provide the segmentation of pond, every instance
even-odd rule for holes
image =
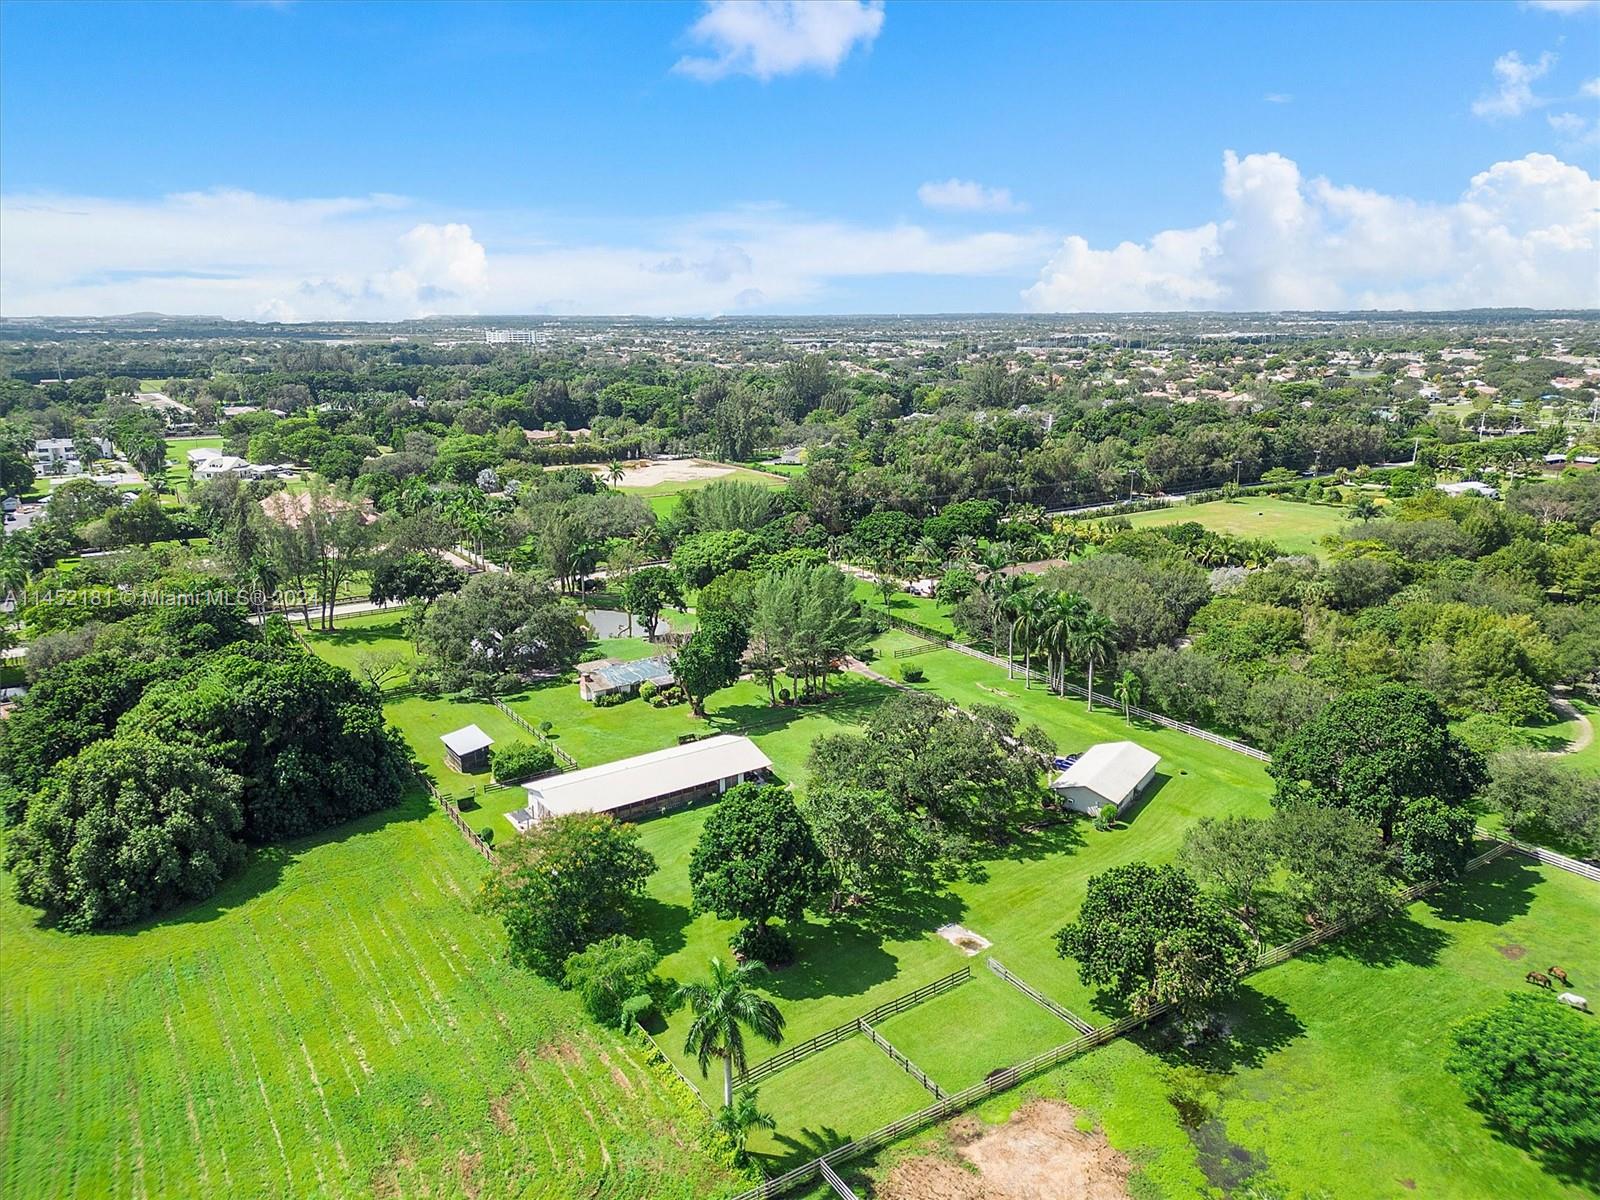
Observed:
[[[629,631],[629,614],[620,611],[596,608],[584,610],[584,615],[593,630],[593,636],[598,640],[630,637],[644,637],[644,628],[638,620],[633,621],[631,635]],[[658,637],[672,630],[670,615],[663,613],[658,626]]]

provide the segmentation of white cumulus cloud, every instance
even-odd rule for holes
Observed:
[[[1278,154],[1235,155],[1224,155],[1222,190],[1227,216],[1221,221],[1159,233],[1148,241],[1094,250],[1083,237],[1067,237],[1022,298],[1033,309],[1048,311],[1355,309],[1442,309],[1501,306],[1600,307],[1600,183],[1581,168],[1542,153],[1496,164],[1475,176],[1456,202],[1436,205],[1303,176],[1295,162]]]
[[[1526,0],[1529,7],[1562,15],[1572,15],[1600,5],[1600,0]]]
[[[1498,57],[1492,66],[1496,89],[1473,102],[1472,109],[1475,115],[1492,119],[1517,117],[1544,102],[1532,92],[1532,84],[1547,74],[1556,61],[1556,56],[1547,50],[1534,62],[1524,62],[1516,51],[1512,51]]]
[[[918,198],[924,206],[940,211],[1013,213],[1025,211],[1026,205],[1016,200],[1007,188],[991,187],[972,181],[953,178],[941,182],[935,181],[924,182],[918,189]]]
[[[501,213],[472,223],[421,210],[415,202],[388,196],[293,200],[220,189],[133,201],[80,196],[0,195],[0,312],[9,315],[102,315],[147,310],[280,320],[397,319],[432,314],[491,312],[698,314],[815,303],[834,281],[884,276],[1014,277],[1034,269],[1054,240],[1045,234],[974,231],[951,237],[910,223],[876,225],[830,220],[767,205],[628,227],[611,223],[575,229],[538,213]]]
[[[808,71],[832,74],[857,45],[868,46],[875,40],[884,22],[883,0],[720,0],[709,0],[703,13],[688,32],[689,38],[707,47],[711,54],[685,56],[677,62],[673,70],[707,82],[740,73],[765,81],[778,76]]]

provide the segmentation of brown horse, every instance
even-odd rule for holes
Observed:
[[[1525,977],[1526,982],[1549,989],[1552,986],[1550,977],[1544,973],[1536,971],[1529,971]]]
[[[1548,968],[1548,975],[1564,985],[1570,984],[1569,978],[1566,972],[1558,966],[1552,966]]]

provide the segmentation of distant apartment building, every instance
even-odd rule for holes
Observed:
[[[540,331],[521,329],[484,329],[484,343],[491,345],[531,345],[543,342],[548,335]]]

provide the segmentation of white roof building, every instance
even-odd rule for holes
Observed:
[[[1493,487],[1480,481],[1463,481],[1436,484],[1436,489],[1452,496],[1458,496],[1468,494],[1478,494],[1492,499],[1498,497],[1498,491]]]
[[[494,741],[474,723],[461,729],[442,735],[440,739],[449,750],[460,756],[464,756],[488,748]]]
[[[723,791],[772,766],[771,760],[746,736],[723,734],[618,761],[530,781],[525,785],[529,806],[507,815],[519,832],[545,817],[584,812],[608,813],[620,819],[657,812]]]
[[[1138,794],[1153,776],[1160,759],[1158,755],[1131,741],[1096,744],[1083,753],[1051,783],[1051,787],[1073,811],[1095,815],[1107,804],[1119,811]]]

